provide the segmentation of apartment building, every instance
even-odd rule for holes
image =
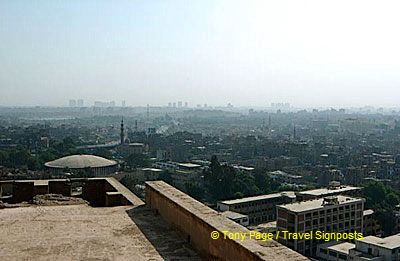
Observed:
[[[363,224],[364,199],[338,195],[312,200],[277,206],[277,231],[286,231],[298,233],[307,233],[319,231],[324,232],[329,232],[342,233],[346,232],[350,233],[355,231],[362,232]],[[316,238],[308,239],[296,240],[285,238],[281,232],[278,241],[300,253],[310,256],[315,255],[318,245],[324,242]]]
[[[202,172],[203,168],[201,165],[192,163],[182,163],[169,161],[167,162],[156,162],[152,164],[153,167],[169,171],[173,180],[173,183],[177,188],[184,189],[187,183],[193,183],[201,186],[202,181],[203,181],[202,177],[203,173]]]
[[[230,200],[222,201],[217,203],[217,209],[220,211],[232,211],[246,215],[248,215],[250,224],[256,224],[274,221],[276,221],[276,206],[279,205],[294,202],[296,197],[294,192],[288,191],[290,192],[285,192],[263,195],[243,198],[241,199]]]

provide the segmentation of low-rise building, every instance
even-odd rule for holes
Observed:
[[[367,261],[387,261],[400,260],[400,234],[389,236],[390,237],[381,238],[374,236],[368,236],[358,240],[353,243],[343,242],[331,242],[324,244],[318,245],[317,257],[321,260],[327,260],[331,261],[342,260]]]
[[[248,226],[249,224],[249,219],[247,215],[246,215],[231,211],[224,211],[226,212],[222,212],[221,214],[231,220],[234,221],[239,224],[243,226]]]
[[[301,184],[303,179],[303,177],[299,175],[293,175],[280,170],[276,170],[278,171],[269,172],[268,175],[270,178],[279,183],[296,184]]]
[[[367,236],[360,240],[355,241],[355,249],[350,249],[349,254],[351,260],[380,260],[384,261],[399,260],[400,258],[400,234],[389,236],[390,237],[381,238],[374,236]]]
[[[350,260],[349,255],[350,249],[354,249],[355,245],[355,244],[348,242],[342,242],[332,241],[327,243],[319,245],[318,246],[316,254],[319,260],[334,261],[341,261]]]
[[[217,203],[217,209],[220,211],[232,211],[247,215],[249,216],[249,224],[256,224],[268,222],[272,221],[276,221],[276,206],[282,204],[294,202],[296,198],[294,192],[288,192],[284,192],[264,195],[248,197],[239,199],[222,201]]]
[[[136,171],[130,175],[128,175],[134,178],[140,183],[144,183],[145,181],[149,181],[158,180],[163,170],[155,168],[143,168],[139,169],[136,169]]]
[[[152,166],[160,169],[169,171],[174,185],[175,186],[181,189],[184,189],[187,183],[192,183],[197,185],[201,185],[203,181],[202,179],[203,173],[203,168],[201,165],[192,163],[182,163],[170,161],[165,162],[155,162]]]

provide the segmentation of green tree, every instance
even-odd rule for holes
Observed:
[[[171,185],[173,184],[173,182],[170,172],[167,170],[163,170],[165,171],[161,172],[161,175],[160,173],[159,179]]]
[[[197,185],[191,182],[189,182],[185,184],[185,190],[189,195],[197,200],[201,201],[203,199],[204,195],[204,189]]]
[[[399,203],[399,192],[395,190],[390,187],[383,184],[384,183],[378,182],[373,181],[365,184],[363,191],[364,196],[366,199],[366,208],[372,208],[375,212],[375,217],[380,224],[385,235],[389,235],[393,234],[394,230],[395,219],[394,212],[395,208]]]
[[[0,150],[0,166],[5,166],[9,164],[9,160],[8,153],[6,151]]]
[[[127,165],[133,168],[144,167],[149,167],[151,164],[150,160],[148,156],[143,154],[130,154],[126,159],[126,161]]]

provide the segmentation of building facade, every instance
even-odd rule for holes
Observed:
[[[353,198],[339,195],[307,201],[293,203],[285,205],[277,206],[277,231],[287,231],[297,233],[307,233],[319,231],[323,232],[350,233],[355,231],[362,232],[363,226],[364,199],[358,198]],[[320,241],[315,237],[311,240],[296,240],[285,238],[281,232],[278,241],[300,253],[310,256],[315,255],[318,245],[325,241]]]

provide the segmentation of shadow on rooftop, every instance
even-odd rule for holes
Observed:
[[[165,260],[202,260],[190,244],[172,227],[158,215],[144,205],[126,210],[127,214],[141,231],[147,239],[154,247],[163,258]]]

